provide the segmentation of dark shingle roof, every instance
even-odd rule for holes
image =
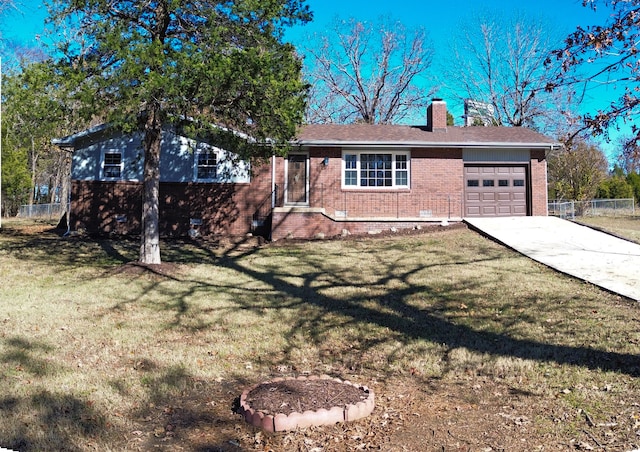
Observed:
[[[533,147],[548,148],[559,145],[554,140],[533,130],[521,127],[448,127],[446,131],[429,131],[425,126],[351,124],[343,125],[333,124],[309,124],[301,127],[298,133],[296,142],[301,145],[376,145],[381,146],[392,145],[442,147]]]

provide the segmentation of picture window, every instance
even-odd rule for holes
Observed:
[[[400,188],[408,188],[410,184],[410,156],[408,152],[352,152],[343,154],[343,186],[351,188],[385,188],[389,189]]]

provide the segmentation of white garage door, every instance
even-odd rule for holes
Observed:
[[[501,166],[467,165],[465,169],[465,216],[472,217],[513,216],[522,216],[527,215],[527,191],[526,166]]]

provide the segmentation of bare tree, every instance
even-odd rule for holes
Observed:
[[[375,25],[352,19],[346,21],[336,19],[332,29],[323,34],[315,36],[306,50],[306,75],[311,85],[306,120],[311,123],[350,123],[357,122],[386,124],[400,122],[418,111],[423,111],[433,92],[425,87],[425,80],[420,80],[432,63],[433,51],[424,28],[408,30],[401,23],[382,20]]]
[[[625,135],[619,138],[618,143],[621,150],[618,156],[618,162],[620,166],[624,171],[627,174],[633,173],[640,174],[640,145],[637,141],[637,135],[628,134],[630,135]]]
[[[508,17],[492,12],[485,12],[477,15],[459,27],[460,33],[451,41],[451,55],[447,62],[447,66],[440,71],[444,76],[444,84],[456,95],[463,99],[469,99],[491,105],[494,116],[490,122],[499,125],[544,128],[545,119],[558,103],[566,103],[571,99],[557,95],[554,99],[545,91],[549,74],[544,64],[550,52],[559,41],[555,41],[547,26],[540,20],[519,13]]]
[[[548,173],[550,198],[582,201],[592,199],[595,195],[599,185],[607,177],[608,169],[608,162],[602,150],[596,145],[580,139],[568,142],[560,149],[554,150],[548,157]]]
[[[15,8],[16,8],[16,2],[13,0],[0,0],[0,14],[4,13],[9,10]]]
[[[618,97],[600,109],[585,115],[582,119],[582,130],[586,130],[594,135],[607,135],[608,129],[620,120],[630,124],[636,144],[640,144],[640,130],[637,119],[640,114],[640,61],[638,57],[640,38],[640,0],[582,0],[583,6],[594,9],[598,7],[609,8],[608,20],[605,24],[578,28],[564,40],[564,46],[555,50],[547,63],[552,66],[561,62],[561,73],[548,83],[547,90],[555,90],[561,87],[572,87],[580,95],[585,93],[594,86],[609,85],[620,89]]]

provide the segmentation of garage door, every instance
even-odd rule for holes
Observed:
[[[491,166],[471,165],[465,167],[465,216],[472,217],[511,216],[522,216],[527,215],[527,189],[526,166]]]

